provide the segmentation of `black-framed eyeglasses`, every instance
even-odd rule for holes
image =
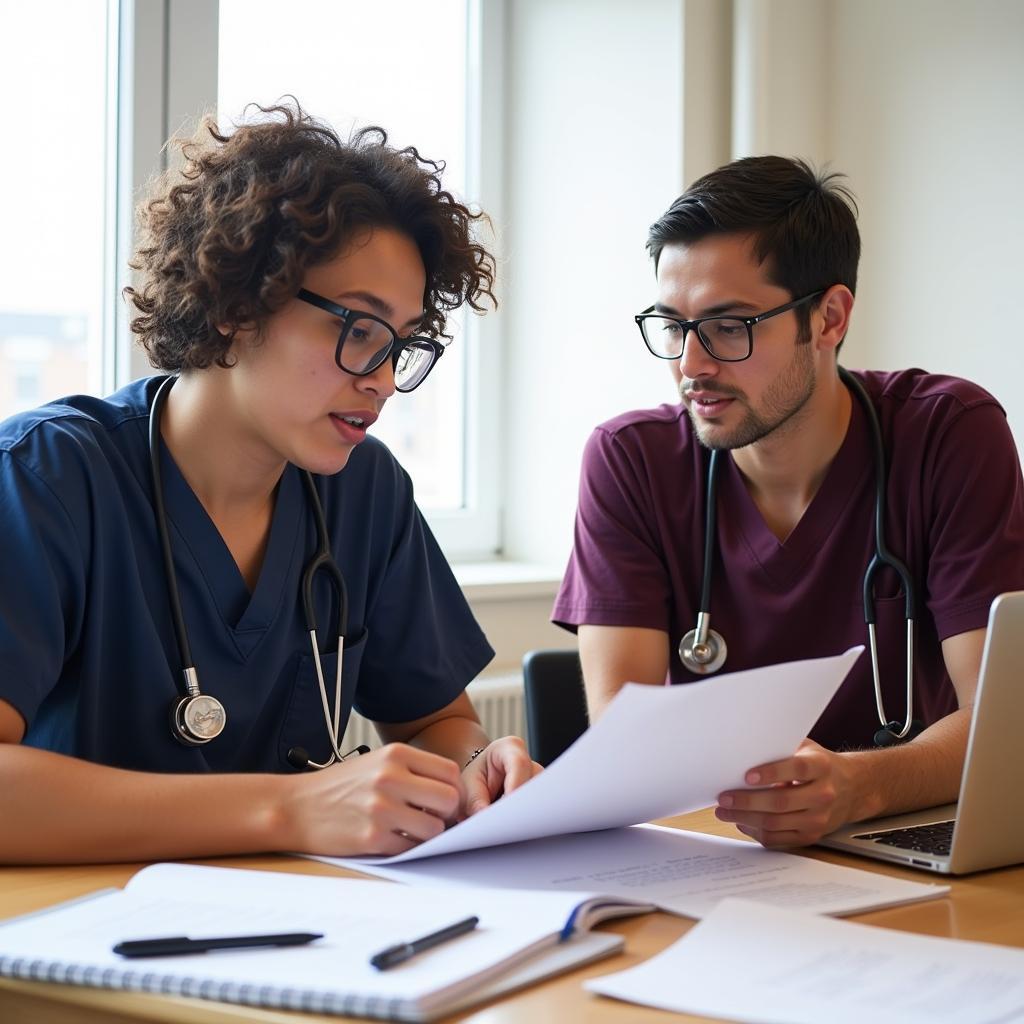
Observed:
[[[357,376],[366,376],[374,372],[391,356],[396,391],[410,393],[423,382],[445,350],[445,346],[435,339],[422,336],[400,337],[391,325],[373,314],[350,309],[303,288],[296,294],[299,299],[332,314],[342,321],[335,352],[335,362],[342,371]]]
[[[702,346],[715,360],[726,362],[743,361],[751,356],[753,349],[753,327],[763,321],[809,302],[824,294],[826,289],[821,289],[753,317],[725,316],[712,316],[688,320],[654,312],[654,305],[634,317],[648,350],[655,356],[664,359],[679,359],[682,354],[687,333],[694,329]]]

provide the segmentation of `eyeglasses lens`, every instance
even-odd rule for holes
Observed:
[[[397,359],[394,371],[395,386],[400,391],[409,391],[415,388],[424,379],[431,368],[435,360],[434,350],[430,347],[413,341],[406,344],[402,349]]]
[[[339,364],[342,369],[354,374],[364,374],[370,372],[382,363],[387,357],[395,340],[393,332],[383,323],[369,317],[354,316],[350,321],[348,330],[340,349]]]
[[[750,353],[750,339],[747,325],[738,318],[721,317],[707,320],[700,323],[697,330],[705,346],[715,358],[725,361],[738,361],[747,358]],[[666,317],[648,316],[641,321],[645,339],[652,352],[660,357],[676,359],[681,357],[684,344],[684,330],[678,321]]]
[[[713,356],[724,361],[733,361],[745,359],[750,353],[750,338],[747,325],[741,320],[727,317],[709,319],[701,323],[698,328],[699,334]]]
[[[682,352],[684,334],[681,326],[676,321],[658,316],[647,316],[640,320],[644,337],[651,350],[654,354],[664,358],[678,358]]]

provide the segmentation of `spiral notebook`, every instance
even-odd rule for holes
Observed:
[[[0,923],[0,976],[218,1000],[246,1005],[410,1021],[428,1021],[622,949],[622,936],[588,931],[598,920],[650,911],[652,905],[582,893],[416,889],[385,882],[176,864],[157,864],[139,871],[125,886]],[[325,937],[309,945],[127,960],[111,951],[117,941],[170,935],[219,936],[310,931]],[[370,956],[389,946],[416,938],[472,914],[481,918],[478,928],[385,972],[371,967]]]

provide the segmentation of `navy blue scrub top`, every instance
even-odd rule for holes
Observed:
[[[199,687],[222,701],[228,717],[223,734],[203,747],[185,747],[171,736],[170,709],[184,691],[153,510],[147,432],[149,408],[161,377],[135,382],[105,400],[77,395],[0,423],[0,697],[12,704],[29,724],[24,743],[109,765],[149,771],[289,771],[287,749],[301,745],[319,762],[331,752],[299,593],[301,573],[316,548],[316,529],[299,470],[289,464],[280,482],[265,559],[254,592],[250,593],[222,537],[164,447],[162,465],[170,538]],[[343,663],[344,723],[352,706],[374,722],[406,722],[435,712],[455,699],[494,655],[414,501],[410,479],[385,446],[370,437],[355,448],[346,467],[336,476],[314,478],[325,510],[332,551],[348,585],[349,623]],[[320,572],[315,590],[318,633],[328,694],[333,703],[338,607],[326,574]]]

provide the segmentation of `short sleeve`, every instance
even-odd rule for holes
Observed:
[[[383,575],[367,610],[367,641],[355,701],[356,711],[370,720],[380,722],[411,721],[439,710],[454,700],[493,658],[493,651],[472,614],[453,573],[414,501],[409,476],[394,463],[396,516],[394,534]]]
[[[990,603],[999,593],[1024,588],[1024,489],[1016,447],[1002,409],[992,401],[965,409],[947,426],[934,447],[929,478],[934,481],[929,498],[929,555],[927,569],[927,601],[941,639],[986,625]]]
[[[80,526],[55,493],[35,470],[7,450],[0,452],[0,648],[0,697],[14,706],[30,725],[43,701],[60,678],[67,653],[75,649],[84,611],[85,559],[80,541]]]
[[[589,438],[583,455],[573,549],[552,614],[552,621],[573,631],[581,624],[646,627],[668,631],[671,586],[656,524],[648,475],[640,450],[626,446],[617,435],[599,426]]]

